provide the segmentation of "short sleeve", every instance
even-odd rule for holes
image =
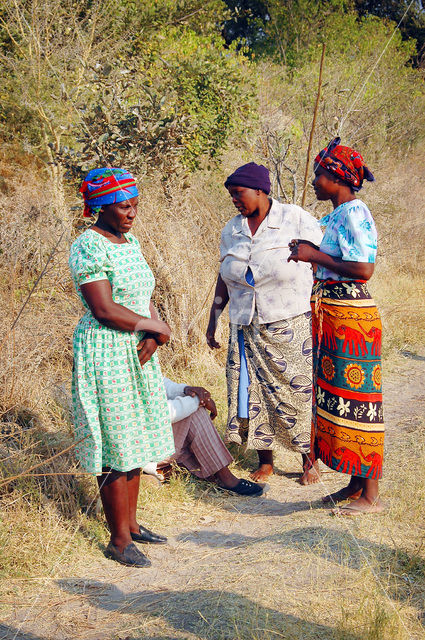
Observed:
[[[112,266],[108,257],[106,249],[101,240],[102,239],[92,238],[93,232],[85,237],[81,236],[71,247],[69,264],[75,284],[78,286],[91,282],[108,279],[108,274],[112,271]]]
[[[359,262],[374,263],[376,259],[377,247],[377,233],[374,221],[370,212],[366,205],[361,202],[347,209],[344,219],[338,228],[338,240],[340,247],[342,260],[346,261]]]
[[[319,223],[311,214],[301,208],[300,210],[299,238],[305,240],[309,241],[316,245],[316,246],[320,246],[322,239],[323,235]]]
[[[231,239],[231,230],[228,223],[224,228],[221,233],[220,248],[220,262],[222,262],[228,253],[229,248]]]

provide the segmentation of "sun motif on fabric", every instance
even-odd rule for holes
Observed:
[[[324,376],[327,380],[332,380],[335,374],[335,368],[332,359],[327,356],[323,356],[321,365]]]
[[[348,384],[353,388],[360,388],[363,384],[365,379],[365,375],[364,371],[361,366],[357,363],[351,363],[346,366],[344,372],[344,376]]]
[[[381,387],[382,381],[382,374],[381,367],[380,365],[376,365],[373,369],[371,374],[371,378],[374,386],[378,391]]]

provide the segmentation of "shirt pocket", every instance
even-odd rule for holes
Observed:
[[[289,264],[287,260],[290,254],[288,243],[281,241],[274,243],[266,248],[262,248],[254,252],[252,257],[251,264],[254,273],[257,272],[259,278],[264,278],[273,277],[280,280],[285,271],[286,271],[285,266]]]

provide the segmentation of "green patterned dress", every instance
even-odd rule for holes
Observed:
[[[69,263],[75,287],[87,311],[76,327],[73,340],[74,362],[72,387],[77,459],[87,472],[99,475],[105,466],[123,472],[142,467],[150,461],[159,461],[174,453],[173,436],[160,366],[156,353],[142,368],[139,363],[136,346],[142,334],[111,329],[100,324],[91,313],[79,287],[85,283],[108,279],[112,288],[112,297],[115,302],[143,316],[150,317],[149,302],[155,283],[154,277],[142,254],[139,243],[132,234],[125,234],[127,243],[117,245],[90,228],[72,244]]]

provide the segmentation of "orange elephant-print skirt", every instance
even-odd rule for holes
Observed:
[[[365,281],[325,281],[315,280],[311,299],[313,323],[313,404],[312,451],[315,458],[319,458],[328,466],[337,471],[366,478],[380,479],[382,475],[384,432],[381,379],[381,322],[378,310],[368,291]]]

